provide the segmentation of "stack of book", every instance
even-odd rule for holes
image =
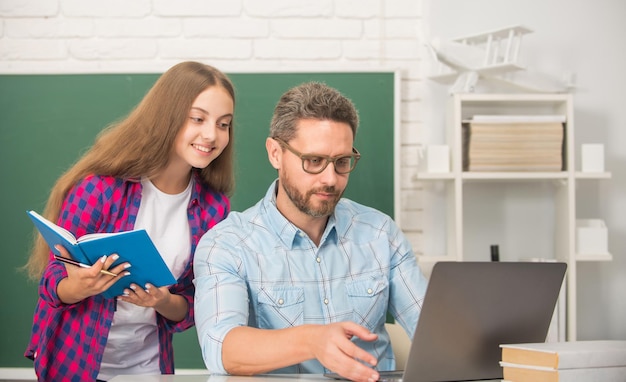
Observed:
[[[512,382],[585,382],[591,381],[614,382],[626,382],[626,341],[597,340],[599,341],[590,341],[554,342],[500,345],[502,352],[502,360],[503,376],[504,380]]]
[[[463,165],[464,171],[561,171],[563,167],[563,147],[565,115],[476,115],[463,123]]]

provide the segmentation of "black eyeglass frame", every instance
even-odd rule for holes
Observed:
[[[319,174],[325,170],[330,163],[333,163],[333,167],[336,173],[341,175],[350,173],[355,169],[357,163],[361,157],[361,155],[356,148],[352,147],[352,155],[342,155],[331,157],[326,155],[316,154],[304,154],[291,147],[288,143],[281,139],[276,137],[272,138],[282,146],[300,158],[302,163],[302,169],[307,173],[315,175],[315,174]],[[312,159],[321,159],[325,160],[325,164],[319,171],[315,172],[305,169],[305,160],[310,160]],[[342,159],[349,157],[353,159],[351,168],[345,172],[339,172],[335,163],[336,161]]]

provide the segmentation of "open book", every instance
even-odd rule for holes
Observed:
[[[123,290],[129,287],[132,282],[143,288],[147,282],[157,287],[175,284],[176,280],[159,253],[157,249],[145,230],[126,231],[114,233],[99,233],[87,234],[77,239],[72,233],[46,219],[35,211],[26,211],[50,248],[57,255],[61,254],[55,249],[55,245],[61,244],[71,255],[73,259],[91,266],[103,256],[109,256],[113,254],[118,254],[119,258],[112,266],[128,261],[132,266],[128,269],[130,275],[124,276],[103,293],[105,297],[112,298],[123,294]]]

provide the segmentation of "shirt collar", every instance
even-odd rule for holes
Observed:
[[[276,203],[276,198],[278,183],[278,178],[269,187],[262,203],[266,212],[268,228],[274,231],[286,247],[291,249],[300,238],[306,237],[306,234],[287,219],[278,209]],[[326,241],[328,237],[336,237],[336,217],[334,212],[329,218],[321,240],[320,245]]]

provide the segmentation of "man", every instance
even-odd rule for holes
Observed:
[[[358,123],[358,115],[353,103],[334,89],[322,84],[313,82],[294,87],[282,96],[275,109],[266,145],[269,161],[278,173],[278,180],[273,182],[262,200],[241,214],[233,212],[201,238],[195,255],[194,266],[196,281],[195,318],[204,360],[209,372],[247,375],[271,372],[288,373],[319,373],[333,371],[354,381],[378,380],[378,370],[394,369],[395,365],[388,335],[384,327],[387,311],[413,336],[427,284],[408,242],[391,218],[380,212],[341,197],[360,156],[353,144]]]

